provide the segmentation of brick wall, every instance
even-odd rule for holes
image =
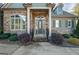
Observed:
[[[22,9],[18,9],[14,10],[10,9],[12,10],[4,10],[4,11],[3,24],[4,32],[10,32],[10,17],[15,14],[15,15],[18,14],[16,15],[20,14],[21,15],[25,15],[26,17],[26,10]]]

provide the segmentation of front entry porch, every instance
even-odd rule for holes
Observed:
[[[35,22],[34,31],[34,36],[33,40],[40,41],[47,41],[47,39],[46,35],[47,37],[46,32],[47,32],[46,29],[46,21],[45,17],[43,17],[39,16],[35,18]]]
[[[28,12],[27,13],[28,16],[27,16],[27,31],[29,34],[32,34],[33,38],[34,41],[47,41],[47,37],[51,35],[51,27],[50,27],[51,25],[50,24],[52,24],[50,23],[51,22],[51,9],[48,8],[48,9],[27,9]],[[49,30],[47,31],[47,29]],[[49,32],[49,34],[47,32]],[[49,19],[50,19],[50,20]],[[50,28],[49,27],[50,27]]]
[[[40,17],[36,17],[35,20],[34,34],[34,37],[46,37],[46,21],[44,17],[38,16]]]

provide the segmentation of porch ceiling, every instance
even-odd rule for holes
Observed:
[[[40,16],[44,16],[47,20],[48,16],[48,9],[40,9],[42,10],[38,9],[31,9],[32,17],[34,19],[36,18],[34,17]]]
[[[48,12],[48,9],[31,9],[32,12]]]

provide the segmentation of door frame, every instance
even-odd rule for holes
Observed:
[[[34,30],[34,36],[46,36],[46,21],[45,17],[41,16],[37,16],[36,18],[35,16],[35,21],[34,25],[35,23]],[[40,25],[43,27],[44,27],[45,34],[44,32],[44,35],[43,33],[39,34],[40,33],[36,34],[36,30],[38,30],[38,26],[37,28],[38,24],[38,21],[42,20],[43,22],[44,23]],[[37,26],[36,27],[36,25],[37,25]]]

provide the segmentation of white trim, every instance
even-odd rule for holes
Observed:
[[[53,9],[54,11],[55,9],[58,5],[57,3]]]
[[[25,28],[24,30],[22,27],[23,23],[22,25],[22,20],[20,20],[20,29],[16,29],[15,26],[15,19],[14,22],[14,29],[11,29],[12,24],[11,23],[11,16],[10,19],[10,24],[9,22],[10,27],[10,31],[26,31],[26,27]],[[27,27],[26,23],[25,21],[25,27],[26,25]],[[15,17],[12,18],[17,19]],[[14,14],[13,16],[15,16]],[[19,19],[19,18],[18,17],[18,19]]]
[[[4,8],[7,4],[6,2],[1,8]]]
[[[51,19],[51,8],[49,8],[49,36],[51,36],[51,29],[52,27],[51,22],[52,22]]]
[[[72,20],[66,20],[68,21],[67,26],[67,28],[72,28]],[[69,27],[69,23],[70,21],[70,25]]]
[[[37,32],[36,31],[38,30],[38,26],[37,25],[38,25],[38,22],[40,20],[40,18],[38,18],[38,16],[37,17],[35,17],[35,28],[34,28],[34,37],[36,37],[36,36],[46,36],[46,26],[45,26],[46,23],[45,21],[46,21],[45,17],[43,17],[41,20],[43,21],[43,24],[39,24],[42,25],[45,32],[40,34],[38,33],[38,34],[36,34]],[[41,28],[41,26],[39,26]],[[45,27],[44,26],[45,26]]]
[[[27,31],[30,35],[30,10],[28,6],[27,11]]]
[[[57,28],[59,28],[59,20],[54,20],[56,21],[55,26]]]
[[[12,3],[8,3],[5,7],[6,8],[8,8],[11,4]]]
[[[78,22],[78,21],[77,19],[76,22],[76,26]]]

